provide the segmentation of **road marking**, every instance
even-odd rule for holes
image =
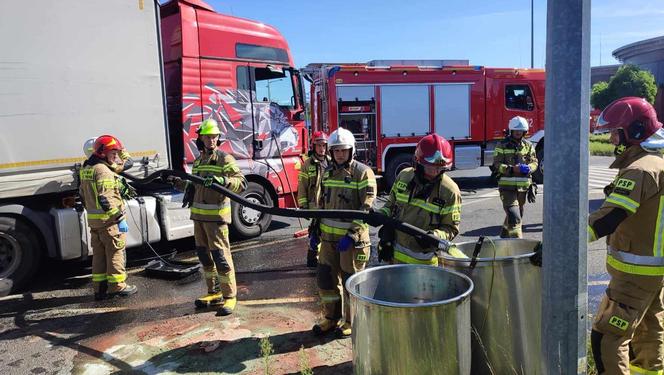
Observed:
[[[618,171],[615,169],[611,169],[607,167],[599,166],[590,166],[588,172],[589,190],[603,190],[605,186],[612,183]]]
[[[495,197],[488,197],[479,199],[467,200],[462,202],[462,208],[469,205],[482,202],[494,199],[499,196],[496,195]]]
[[[587,285],[590,286],[597,286],[608,285],[610,280],[597,280],[595,281],[588,281]]]
[[[230,249],[232,253],[237,252],[248,250],[255,249],[255,248],[264,247],[267,245],[273,245],[281,243],[290,242],[294,241],[295,240],[299,240],[296,238],[292,238],[289,234],[289,238],[282,239],[265,242],[262,242],[248,246],[242,247],[242,246]]]
[[[278,304],[285,304],[306,303],[317,302],[320,298],[311,296],[312,297],[301,297],[279,298],[269,299],[247,300],[238,300],[238,304],[249,306],[275,305]]]

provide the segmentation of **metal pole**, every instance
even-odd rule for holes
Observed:
[[[588,199],[588,143],[590,60],[590,0],[549,0],[547,8],[546,103],[546,144],[544,156],[545,172],[543,251],[542,353],[544,374],[586,374],[587,304],[587,235]]]
[[[534,68],[534,0],[531,0],[531,68]]]

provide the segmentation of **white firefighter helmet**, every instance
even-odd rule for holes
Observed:
[[[355,146],[355,138],[353,134],[348,130],[343,128],[339,128],[330,134],[330,138],[329,136],[328,146],[330,150],[339,149],[351,149],[351,156],[354,152]]]
[[[508,127],[509,131],[520,131],[527,132],[529,128],[529,125],[528,120],[520,116],[516,116],[509,120]]]
[[[86,157],[88,158],[93,154],[94,150],[94,144],[97,138],[93,137],[85,141],[84,145],[83,146],[83,151]]]

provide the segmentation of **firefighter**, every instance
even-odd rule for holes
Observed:
[[[370,241],[368,225],[362,221],[349,219],[342,220],[320,219],[321,244],[317,272],[317,279],[322,307],[322,317],[313,327],[313,331],[317,336],[336,330],[338,336],[345,337],[351,335],[349,296],[344,286],[345,282],[352,274],[365,268],[370,254]],[[331,209],[370,210],[376,195],[376,179],[371,168],[355,160],[355,138],[351,132],[340,127],[330,135],[329,144],[332,161],[324,175],[322,183],[323,188],[322,209]],[[344,319],[341,323],[342,311]]]
[[[231,206],[229,198],[209,188],[215,182],[237,193],[241,192],[246,188],[247,183],[233,156],[219,149],[221,132],[215,119],[205,119],[198,129],[198,143],[201,148],[201,154],[193,163],[192,174],[206,179],[203,186],[176,178],[169,179],[179,190],[185,191],[187,196],[192,196],[190,217],[194,222],[194,233],[197,256],[203,267],[208,292],[194,301],[197,308],[218,307],[217,316],[231,315],[236,305],[236,284],[234,267],[230,247],[228,226],[231,222]]]
[[[528,191],[532,184],[531,176],[538,166],[535,150],[531,142],[525,139],[529,126],[528,122],[524,117],[516,116],[511,119],[508,124],[509,135],[495,147],[493,167],[497,173],[500,198],[506,215],[500,234],[500,238],[522,238],[521,224]]]
[[[591,333],[592,349],[598,372],[602,374],[664,374],[664,160],[660,152],[664,147],[664,132],[653,107],[642,98],[627,97],[615,101],[605,108],[598,120],[598,130],[607,130],[611,132],[610,140],[616,147],[614,152],[616,157],[610,167],[619,171],[606,199],[601,207],[590,215],[588,226],[589,243],[608,235],[607,266],[611,279],[594,320]]]
[[[452,240],[459,232],[461,201],[460,191],[456,183],[444,172],[451,169],[453,162],[453,153],[451,145],[445,138],[434,133],[423,137],[417,145],[414,156],[415,168],[407,168],[401,171],[392,187],[386,203],[380,212],[390,217],[422,229],[441,239]],[[379,232],[379,260],[399,263],[438,265],[438,258],[435,253],[438,243],[432,241],[427,237],[413,237],[383,225]]]
[[[321,188],[321,184],[324,172],[327,168],[331,158],[327,154],[327,149],[328,137],[323,131],[315,131],[312,135],[312,149],[301,170],[298,176],[298,204],[300,208],[307,209],[315,209],[320,207]],[[320,247],[320,235],[317,220],[312,220],[309,230],[309,245],[307,253],[307,266],[313,268],[317,267],[317,258]]]
[[[79,191],[83,205],[87,211],[88,224],[90,228],[91,244],[93,250],[92,271],[92,277],[95,301],[118,296],[130,296],[137,292],[136,286],[125,283],[127,276],[125,268],[126,258],[125,248],[128,226],[125,216],[125,204],[121,195],[121,180],[115,172],[117,166],[121,161],[119,155],[124,148],[118,139],[110,135],[103,135],[95,139],[92,153],[84,163],[79,173],[80,183]]]

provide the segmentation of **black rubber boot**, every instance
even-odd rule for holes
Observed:
[[[316,268],[318,264],[317,253],[316,251],[312,251],[310,248],[307,252],[307,267],[312,268]]]
[[[223,296],[221,292],[213,292],[200,297],[195,300],[195,304],[196,308],[205,308],[219,306],[224,304],[224,300]]]
[[[101,283],[100,281],[99,291],[94,294],[94,297],[95,301],[99,301],[107,299],[108,297],[107,293],[108,289],[108,282],[106,281],[102,281]]]
[[[121,290],[113,293],[109,293],[109,297],[112,298],[117,296],[124,297],[128,297],[132,295],[137,293],[137,287],[134,285],[127,285]]]

